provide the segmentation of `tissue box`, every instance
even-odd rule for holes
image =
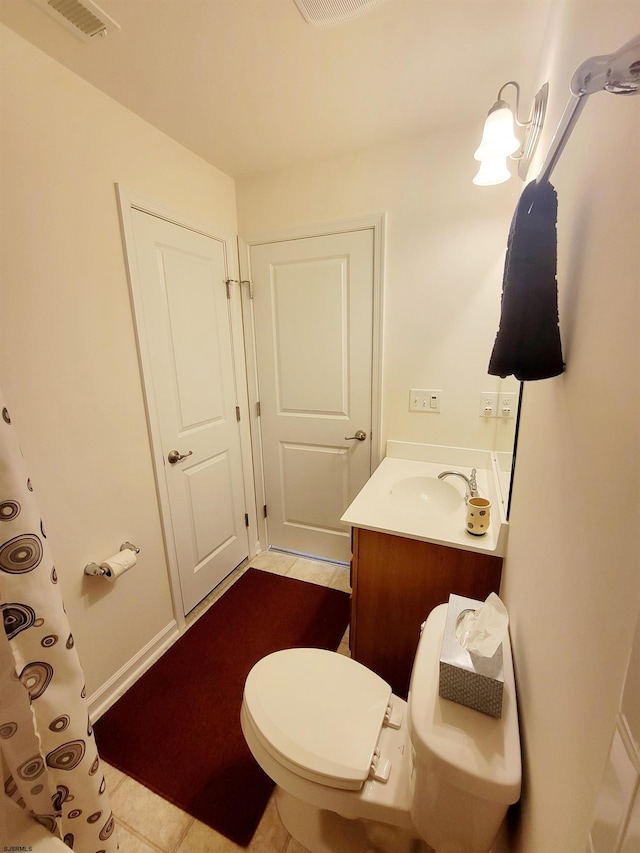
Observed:
[[[504,680],[502,643],[491,658],[472,655],[461,645],[456,636],[456,624],[461,613],[468,609],[477,610],[484,602],[452,594],[449,598],[447,615],[442,643],[439,667],[439,692],[440,696],[494,717],[501,717]]]

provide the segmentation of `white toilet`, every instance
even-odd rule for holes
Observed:
[[[290,834],[312,853],[412,853],[434,850],[438,853],[488,853],[509,806],[520,797],[521,757],[512,657],[508,639],[503,642],[504,686],[502,718],[496,719],[438,696],[440,648],[448,605],[434,608],[423,629],[413,667],[408,702],[392,695],[389,685],[366,667],[340,654],[316,649],[290,649],[274,653],[257,662],[246,679],[241,716],[243,734],[257,762],[275,782],[279,815]]]

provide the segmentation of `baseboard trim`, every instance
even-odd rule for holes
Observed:
[[[95,692],[87,700],[90,718],[93,723],[112,706],[126,691],[133,683],[143,675],[180,636],[176,620],[172,620],[116,673]]]

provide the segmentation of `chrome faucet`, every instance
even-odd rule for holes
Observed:
[[[467,503],[470,498],[478,496],[478,492],[476,476],[476,469],[472,468],[470,477],[468,477],[464,474],[460,472],[451,470],[442,472],[438,475],[438,479],[443,479],[447,476],[451,475],[460,477],[465,481],[466,489],[466,495],[465,500]]]

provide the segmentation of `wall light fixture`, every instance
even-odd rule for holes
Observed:
[[[496,102],[489,111],[485,124],[481,142],[474,155],[475,159],[480,161],[480,168],[473,180],[474,184],[485,186],[502,183],[511,178],[511,173],[507,166],[507,157],[518,161],[518,173],[523,180],[536,147],[543,125],[548,95],[548,84],[545,83],[535,96],[529,119],[525,121],[519,120],[520,85],[515,81],[508,81],[499,90]],[[516,94],[515,112],[502,97],[504,90],[510,86],[514,87]],[[523,129],[522,140],[516,135],[516,126]]]

